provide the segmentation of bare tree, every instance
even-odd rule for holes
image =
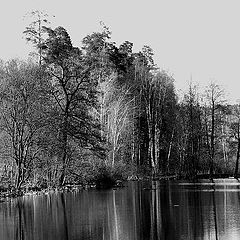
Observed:
[[[125,145],[124,138],[129,134],[128,129],[129,131],[129,126],[133,120],[131,117],[131,112],[134,111],[133,103],[133,99],[129,96],[131,90],[124,87],[118,88],[113,78],[112,80],[108,81],[108,84],[105,84],[105,94],[103,108],[102,112],[104,121],[106,138],[110,145],[110,154],[111,166],[114,167],[119,150]]]
[[[212,178],[214,170],[215,151],[217,135],[216,135],[219,124],[217,121],[217,113],[221,108],[221,106],[225,103],[224,94],[224,90],[217,84],[213,82],[206,88],[205,93],[205,104],[204,108],[205,114],[205,129],[206,141],[208,148],[208,153],[210,161],[209,165],[210,177]]]
[[[2,81],[0,113],[1,123],[1,129],[5,134],[5,139],[9,144],[9,149],[5,150],[10,152],[10,156],[14,159],[17,169],[15,184],[16,188],[20,188],[22,184],[30,175],[33,162],[37,158],[40,149],[37,144],[38,134],[44,126],[44,122],[42,119],[47,100],[43,95],[42,88],[45,87],[44,81],[40,81],[40,75],[43,76],[39,67],[33,65],[15,61],[12,61],[7,64],[3,75],[1,75]]]
[[[185,176],[189,178],[195,178],[197,174],[198,165],[200,157],[201,143],[201,139],[202,135],[201,130],[202,130],[201,117],[201,111],[198,96],[197,87],[191,82],[189,86],[189,90],[184,96],[182,103],[178,106],[180,107],[179,112],[179,121],[180,125],[178,129],[180,137],[179,135],[180,140],[179,145],[181,146],[180,150],[181,156],[180,158],[184,157],[181,162],[181,168],[183,168]],[[182,150],[184,153],[182,154]]]
[[[239,164],[240,152],[240,105],[239,103],[233,106],[232,116],[230,120],[230,135],[233,139],[235,144],[236,142],[237,144],[236,162],[235,165],[234,176],[237,177],[238,175]]]
[[[47,13],[37,10],[35,11],[33,11],[25,16],[26,18],[27,16],[33,19],[33,21],[28,25],[23,33],[26,37],[26,39],[27,41],[32,43],[37,50],[38,50],[39,64],[40,66],[42,63],[42,58],[43,60],[41,44],[43,43],[44,39],[45,32],[44,28],[45,26],[49,26],[50,23],[48,19],[49,17]]]

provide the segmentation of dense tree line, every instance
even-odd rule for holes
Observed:
[[[234,173],[237,177],[240,152],[239,106],[226,105],[223,90],[215,83],[210,84],[203,95],[199,94],[196,86],[191,83],[188,91],[181,100],[176,94],[173,77],[166,72],[157,68],[153,60],[153,50],[148,46],[144,46],[140,52],[132,52],[133,43],[126,41],[119,46],[111,40],[111,33],[105,25],[101,32],[95,32],[83,38],[81,47],[73,46],[67,30],[62,27],[52,28],[45,26],[39,11],[36,21],[25,30],[27,40],[33,43],[36,48],[38,60],[32,59],[27,62],[16,60],[1,63],[0,68],[1,90],[0,88],[1,172],[1,179],[18,188],[27,184],[49,186],[63,185],[67,183],[91,182],[106,177],[114,179],[135,176],[166,176],[171,174],[188,178],[195,178],[198,174],[208,173],[211,178],[214,173]]]

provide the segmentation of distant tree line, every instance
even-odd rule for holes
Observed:
[[[182,99],[177,96],[174,85],[174,79],[167,72],[158,69],[153,60],[153,50],[148,46],[144,46],[140,52],[132,52],[133,43],[126,41],[118,46],[112,41],[109,29],[104,24],[101,32],[95,32],[83,38],[81,47],[73,46],[67,30],[62,27],[52,28],[46,26],[46,16],[37,11],[33,15],[37,17],[24,33],[37,50],[37,61],[33,58],[27,62],[16,60],[0,63],[0,75],[1,87],[0,92],[1,176],[2,180],[18,188],[25,185],[58,186],[67,183],[92,182],[107,178],[115,179],[129,177],[160,176],[175,175],[192,179],[196,178],[198,174],[209,174],[210,178],[215,173],[228,173],[237,176],[240,152],[240,105],[228,105],[225,100],[223,90],[215,83],[211,83],[201,95],[192,83]]]

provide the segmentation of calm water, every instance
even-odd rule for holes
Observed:
[[[52,193],[47,195],[37,196],[27,196],[4,203],[0,203],[0,240],[41,240],[59,240],[63,239],[72,240],[142,240],[159,239],[163,240],[182,239],[186,240],[201,239],[219,239],[234,240],[240,239],[240,188],[239,183],[235,180],[219,180],[215,186],[206,183],[200,184],[195,184],[180,182],[171,182],[163,183],[155,182],[151,183],[143,182],[129,182],[125,188],[114,190],[96,190],[82,191],[74,193]]]

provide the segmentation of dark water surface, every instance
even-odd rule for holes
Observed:
[[[201,239],[219,239],[234,240],[240,239],[240,183],[233,179],[229,180],[218,180],[214,186],[208,183],[196,184],[181,182],[168,182],[164,183],[154,182],[131,182],[127,183],[125,188],[114,190],[91,190],[72,193],[54,193],[38,196],[27,196],[9,201],[0,204],[0,240],[61,240],[65,239],[70,240],[142,240],[159,239],[163,240],[182,239],[186,240]]]

